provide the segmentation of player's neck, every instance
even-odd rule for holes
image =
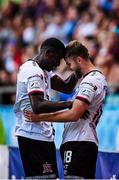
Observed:
[[[38,55],[34,58],[34,60],[38,65],[41,69],[44,69],[44,65],[42,59],[41,61],[41,57],[42,56]]]
[[[83,67],[82,66],[83,72],[84,75],[89,73],[90,71],[97,70],[97,68],[90,62],[86,63]]]

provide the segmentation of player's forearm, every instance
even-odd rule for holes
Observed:
[[[70,92],[71,94],[78,81],[78,78],[76,74],[74,73],[73,73],[65,80],[62,79],[58,76],[54,76],[51,81],[51,85],[52,89],[65,93],[69,94]]]
[[[48,101],[44,101],[39,104],[36,104],[34,108],[33,109],[34,113],[38,114],[39,113],[48,113],[58,111],[69,108],[73,107],[72,106],[72,102],[71,101],[63,102],[54,102]]]
[[[45,114],[39,114],[37,118],[37,121],[41,121],[56,122],[74,122],[78,120],[78,119],[72,111],[73,110],[67,110],[63,112],[57,112]]]
[[[78,79],[75,73],[72,73],[65,81],[65,89],[66,89],[70,92],[72,92],[78,81]]]

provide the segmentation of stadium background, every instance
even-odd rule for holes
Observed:
[[[119,153],[118,155],[119,147],[119,0],[0,0],[0,179],[17,178],[22,179],[24,175],[14,134],[15,121],[13,111],[13,105],[15,100],[16,76],[19,66],[29,58],[32,58],[39,51],[41,42],[47,38],[52,37],[52,36],[60,39],[66,45],[70,40],[77,39],[83,43],[89,50],[92,60],[99,69],[106,75],[109,86],[109,90],[106,99],[102,116],[99,124],[97,130],[99,141],[99,154],[97,164],[96,178],[113,179],[119,178]],[[54,124],[56,132],[55,141],[57,149],[58,149],[61,142],[61,137],[63,129],[63,124]],[[63,60],[60,66],[56,71],[56,73],[60,73],[63,78],[65,78],[71,73],[67,68]],[[52,100],[66,100],[71,98],[73,94],[68,95],[52,91]],[[60,165],[61,161],[57,150],[57,155],[59,167],[60,175],[62,178],[62,169]]]

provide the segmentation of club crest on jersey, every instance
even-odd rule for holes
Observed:
[[[45,162],[47,163],[43,164],[43,173],[49,173],[53,172],[51,165],[52,164]]]

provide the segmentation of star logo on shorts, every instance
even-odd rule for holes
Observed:
[[[52,165],[46,162],[47,163],[43,164],[43,173],[49,173],[53,172],[51,166]]]

